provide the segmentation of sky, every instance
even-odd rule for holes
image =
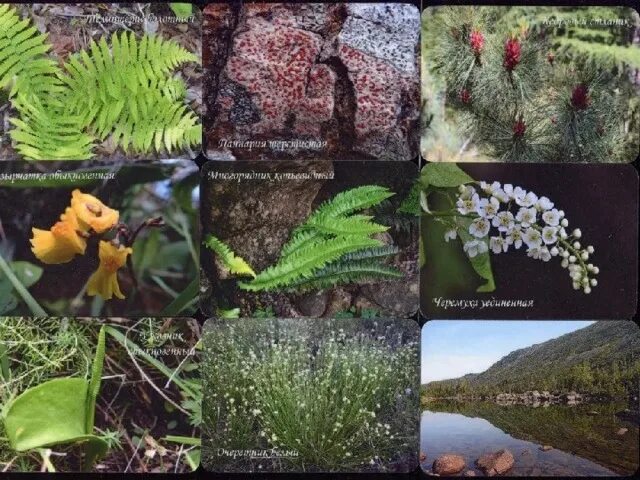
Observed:
[[[423,384],[432,381],[459,377],[469,373],[479,373],[484,371],[497,361],[512,351],[546,341],[585,327],[595,322],[592,321],[482,321],[472,320],[462,321],[434,320],[426,323],[422,330],[421,356],[422,360],[421,380]]]

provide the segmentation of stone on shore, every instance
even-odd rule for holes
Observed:
[[[462,471],[465,467],[465,462],[462,456],[453,454],[445,454],[437,458],[433,463],[432,469],[434,473],[445,476],[450,475],[456,474]]]
[[[496,452],[483,455],[475,462],[479,469],[481,469],[485,475],[489,476],[502,475],[512,468],[514,464],[514,458],[511,452],[506,449],[502,449]]]

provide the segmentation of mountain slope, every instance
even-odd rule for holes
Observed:
[[[431,382],[423,386],[426,395],[438,397],[462,394],[492,394],[504,392],[521,392],[534,389],[562,391],[577,390],[587,393],[619,396],[638,388],[640,380],[640,328],[631,321],[600,321],[582,329],[545,342],[511,352],[482,373],[469,375],[456,379]]]

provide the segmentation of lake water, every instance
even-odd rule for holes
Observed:
[[[421,468],[430,472],[433,461],[442,454],[451,453],[460,455],[465,459],[466,467],[461,473],[471,469],[478,475],[482,475],[473,462],[482,455],[505,448],[511,451],[515,460],[514,467],[506,474],[514,476],[597,476],[632,475],[639,466],[638,426],[616,418],[615,412],[624,409],[625,405],[614,404],[550,405],[537,408],[521,405],[501,406],[491,402],[447,403],[428,403],[429,410],[424,410],[421,419],[421,451],[428,455]],[[539,449],[543,445],[551,445],[553,449],[545,452]],[[629,429],[622,436],[617,433],[621,427]]]

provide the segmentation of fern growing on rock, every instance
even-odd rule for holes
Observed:
[[[238,256],[226,245],[214,236],[210,234],[205,241],[205,246],[215,253],[229,272],[233,274],[244,275],[248,275],[255,278],[256,274],[244,259]]]
[[[0,13],[0,88],[10,87],[9,98],[20,117],[10,119],[14,129],[10,134],[19,153],[29,160],[76,160],[92,158],[96,141],[104,141],[108,138],[127,153],[171,152],[201,143],[202,129],[198,117],[185,103],[187,88],[183,79],[172,75],[175,69],[189,62],[198,62],[198,58],[175,42],[146,34],[139,38],[132,32],[113,34],[109,40],[104,36],[97,41],[92,40],[87,49],[72,55],[61,68],[48,54],[50,48],[45,35],[38,33],[28,19],[21,20],[14,8],[2,4]]]
[[[329,288],[337,285],[402,277],[402,272],[384,262],[387,258],[398,253],[399,249],[392,245],[387,245],[373,236],[385,232],[389,227],[373,222],[373,217],[357,213],[379,204],[394,194],[385,187],[369,185],[351,189],[341,193],[318,207],[309,217],[306,222],[294,230],[289,241],[283,246],[278,261],[255,276],[252,280],[238,282],[239,288],[249,291],[302,291]],[[204,244],[216,252],[228,269],[228,247],[218,240],[213,243],[210,236]]]

